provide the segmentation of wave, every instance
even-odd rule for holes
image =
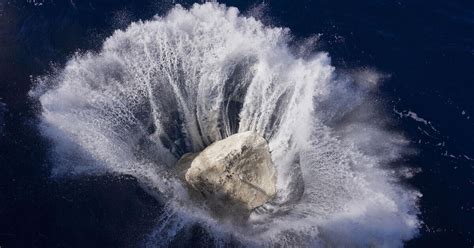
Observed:
[[[152,194],[166,203],[166,209],[146,242],[145,246],[168,246],[198,224],[209,237],[207,246],[224,246],[230,242],[245,246],[401,246],[418,233],[419,225],[417,201],[421,194],[400,184],[396,167],[389,166],[399,160],[408,149],[404,137],[388,128],[389,123],[376,100],[378,83],[384,77],[373,70],[363,69],[346,72],[336,72],[327,53],[297,54],[295,50],[310,50],[303,47],[296,49],[289,28],[267,27],[254,18],[240,15],[238,9],[215,3],[206,3],[186,9],[178,5],[165,16],[157,16],[149,21],[132,23],[125,31],[118,30],[106,40],[99,52],[77,53],[57,72],[38,78],[36,86],[30,93],[42,105],[40,131],[54,143],[51,157],[54,162],[53,176],[111,173],[133,175]],[[277,198],[253,213],[247,222],[238,224],[211,216],[203,206],[189,200],[184,186],[172,173],[175,162],[182,154],[201,150],[211,143],[235,133],[252,130],[267,139],[278,173]]]

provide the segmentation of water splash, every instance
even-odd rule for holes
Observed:
[[[267,27],[252,17],[241,16],[237,9],[214,3],[206,3],[187,10],[178,5],[162,18],[158,16],[150,21],[133,23],[124,31],[117,31],[105,41],[99,53],[76,54],[58,73],[40,78],[36,87],[30,94],[41,102],[41,131],[55,143],[52,157],[56,163],[53,175],[110,173],[129,174],[137,178],[148,191],[167,203],[167,208],[147,242],[147,246],[167,246],[198,223],[209,236],[209,246],[224,246],[230,242],[246,246],[368,246],[399,246],[417,234],[419,224],[416,202],[420,193],[400,186],[394,170],[385,167],[402,156],[407,143],[403,137],[385,129],[386,120],[373,99],[378,80],[383,77],[371,70],[342,74],[335,73],[327,53],[315,53],[310,56],[298,57],[289,46],[291,39],[290,30],[283,28]],[[170,172],[177,159],[186,152],[197,151],[214,142],[235,133],[249,130],[257,132],[268,140],[274,162],[278,171],[277,198],[251,215],[248,223],[236,225],[224,220],[214,219],[202,206],[190,201],[182,184]]]

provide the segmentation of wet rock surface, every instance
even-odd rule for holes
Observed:
[[[245,132],[232,135],[225,139],[215,142],[199,153],[190,153],[186,154],[178,161],[177,166],[178,175],[186,181],[189,187],[200,195],[212,208],[222,209],[237,209],[250,211],[272,199],[276,193],[276,170],[271,159],[268,145],[265,139],[253,132]]]

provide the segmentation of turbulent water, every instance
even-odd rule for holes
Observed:
[[[237,9],[213,3],[195,5],[188,10],[176,5],[166,16],[132,24],[124,31],[119,30],[106,40],[99,52],[78,53],[63,67],[40,79],[30,94],[42,103],[40,131],[54,143],[52,157],[55,164],[53,176],[111,173],[133,175],[152,194],[166,203],[166,209],[152,232],[144,242],[146,246],[166,246],[188,232],[197,224],[203,227],[209,236],[209,246],[222,246],[230,243],[245,246],[369,246],[399,246],[417,234],[419,226],[417,202],[419,192],[402,186],[399,180],[407,171],[395,165],[408,149],[406,140],[388,127],[390,123],[381,110],[383,106],[377,95],[377,87],[383,76],[366,68],[342,73],[331,66],[328,53],[301,53],[310,49],[311,42],[294,42],[289,29],[266,26],[254,18],[241,15]],[[182,184],[171,172],[177,159],[184,153],[201,150],[211,143],[235,133],[252,130],[266,138],[270,146],[272,158],[278,170],[276,199],[254,212],[246,223],[234,224],[230,220],[214,218],[200,203],[190,201]]]

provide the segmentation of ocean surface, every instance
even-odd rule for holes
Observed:
[[[128,0],[69,1],[39,0],[14,1],[0,0],[0,247],[219,247],[302,246],[473,247],[474,241],[474,8],[474,1],[223,1],[212,3],[186,1]],[[255,130],[268,140],[279,172],[278,198],[267,207],[275,212],[254,215],[248,226],[238,226],[212,217],[196,203],[188,200],[178,181],[166,172],[183,153],[202,150],[207,145],[236,132]],[[296,200],[296,185],[304,185],[305,194]]]

